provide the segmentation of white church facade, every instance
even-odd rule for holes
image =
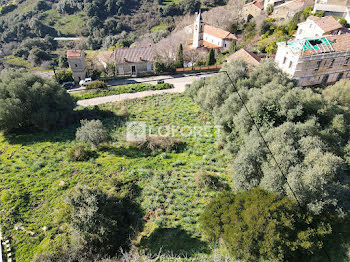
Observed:
[[[193,35],[192,48],[195,49],[199,48],[216,49],[223,49],[221,50],[229,49],[232,42],[238,40],[236,36],[229,32],[222,29],[211,26],[204,23],[202,17],[201,12],[196,14],[196,18],[193,26],[190,26],[186,28],[187,33],[192,33]]]

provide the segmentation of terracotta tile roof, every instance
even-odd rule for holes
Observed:
[[[67,58],[80,58],[82,54],[83,51],[81,50],[68,50],[67,53]]]
[[[222,29],[218,28],[205,24],[204,27],[204,33],[212,35],[222,39],[229,39],[238,40],[238,38],[236,35]],[[189,25],[188,28],[193,32],[194,27],[193,23],[192,25]]]
[[[324,32],[329,32],[334,30],[341,29],[343,26],[332,16],[323,17],[309,16],[308,19],[314,21],[318,27],[319,26]]]
[[[255,1],[247,3],[243,6],[249,7],[247,6],[253,5],[261,10],[265,9],[264,8],[263,4],[262,3],[257,1]]]
[[[237,37],[233,34],[229,32],[222,29],[218,28],[208,25],[204,25],[204,33],[215,36],[222,39],[230,39],[237,40]]]
[[[261,2],[255,1],[253,1],[253,5],[254,5],[260,9],[263,10],[264,8],[264,7]]]
[[[350,51],[350,34],[345,34],[341,35],[337,35],[329,36],[324,37],[329,40],[332,48],[331,47],[332,52]],[[306,50],[308,51],[304,51],[304,56],[312,55],[316,54],[320,54],[322,52],[316,52],[313,50]],[[323,48],[324,50],[328,50],[327,48]]]
[[[116,49],[114,52],[114,57],[116,64],[135,63],[149,61],[147,62],[152,62],[153,60],[153,48],[151,47],[142,47],[140,48],[126,48]]]
[[[228,57],[227,60],[229,62],[235,59],[241,59],[246,62],[246,63],[254,66],[258,66],[260,64],[261,58],[256,55],[253,53],[243,48],[240,49]]]
[[[290,10],[294,10],[304,6],[305,4],[305,0],[295,0],[293,1],[287,2],[283,4],[276,6],[275,9],[277,10],[281,8],[286,8]]]
[[[216,49],[221,48],[220,46],[216,45],[206,41],[203,41],[203,45],[204,47]]]

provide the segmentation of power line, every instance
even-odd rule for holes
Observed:
[[[264,143],[273,160],[277,166],[280,172],[284,178],[288,187],[292,193],[293,196],[296,200],[298,205],[302,212],[304,212],[304,209],[296,194],[289,183],[287,177],[284,173],[280,165],[271,150],[267,142],[261,132],[260,129],[257,124],[245,103],[243,99],[230,76],[227,71],[222,71],[220,72],[226,73],[227,76],[230,81],[232,86],[233,86],[234,90],[237,94],[252,121]],[[313,230],[318,241],[323,242],[317,234],[317,231],[311,226],[311,222],[308,216],[306,216],[306,221],[312,230]],[[329,262],[330,261],[331,262],[331,259],[327,251],[322,244],[322,249],[324,252]]]

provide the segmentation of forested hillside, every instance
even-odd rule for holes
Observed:
[[[151,0],[79,0],[75,1],[69,0],[27,0],[12,1],[2,0],[0,3],[0,32],[1,36],[0,41],[4,43],[8,43],[14,41],[21,41],[27,38],[51,36],[81,36],[88,37],[88,47],[92,49],[97,49],[106,41],[112,42],[116,43],[122,36],[124,46],[129,44],[143,34],[158,26],[170,31],[174,28],[174,18],[197,11],[200,7],[207,8],[226,4],[226,0],[181,0],[173,1]]]

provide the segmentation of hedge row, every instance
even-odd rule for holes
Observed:
[[[150,90],[159,90],[170,89],[174,87],[173,85],[168,83],[163,83],[165,84],[159,84],[155,85],[149,84],[134,84],[115,86],[109,87],[106,89],[100,89],[88,90],[78,93],[71,94],[73,95],[73,96],[79,100],[83,100],[92,98],[108,96],[113,95],[115,95],[127,93],[135,93]]]

